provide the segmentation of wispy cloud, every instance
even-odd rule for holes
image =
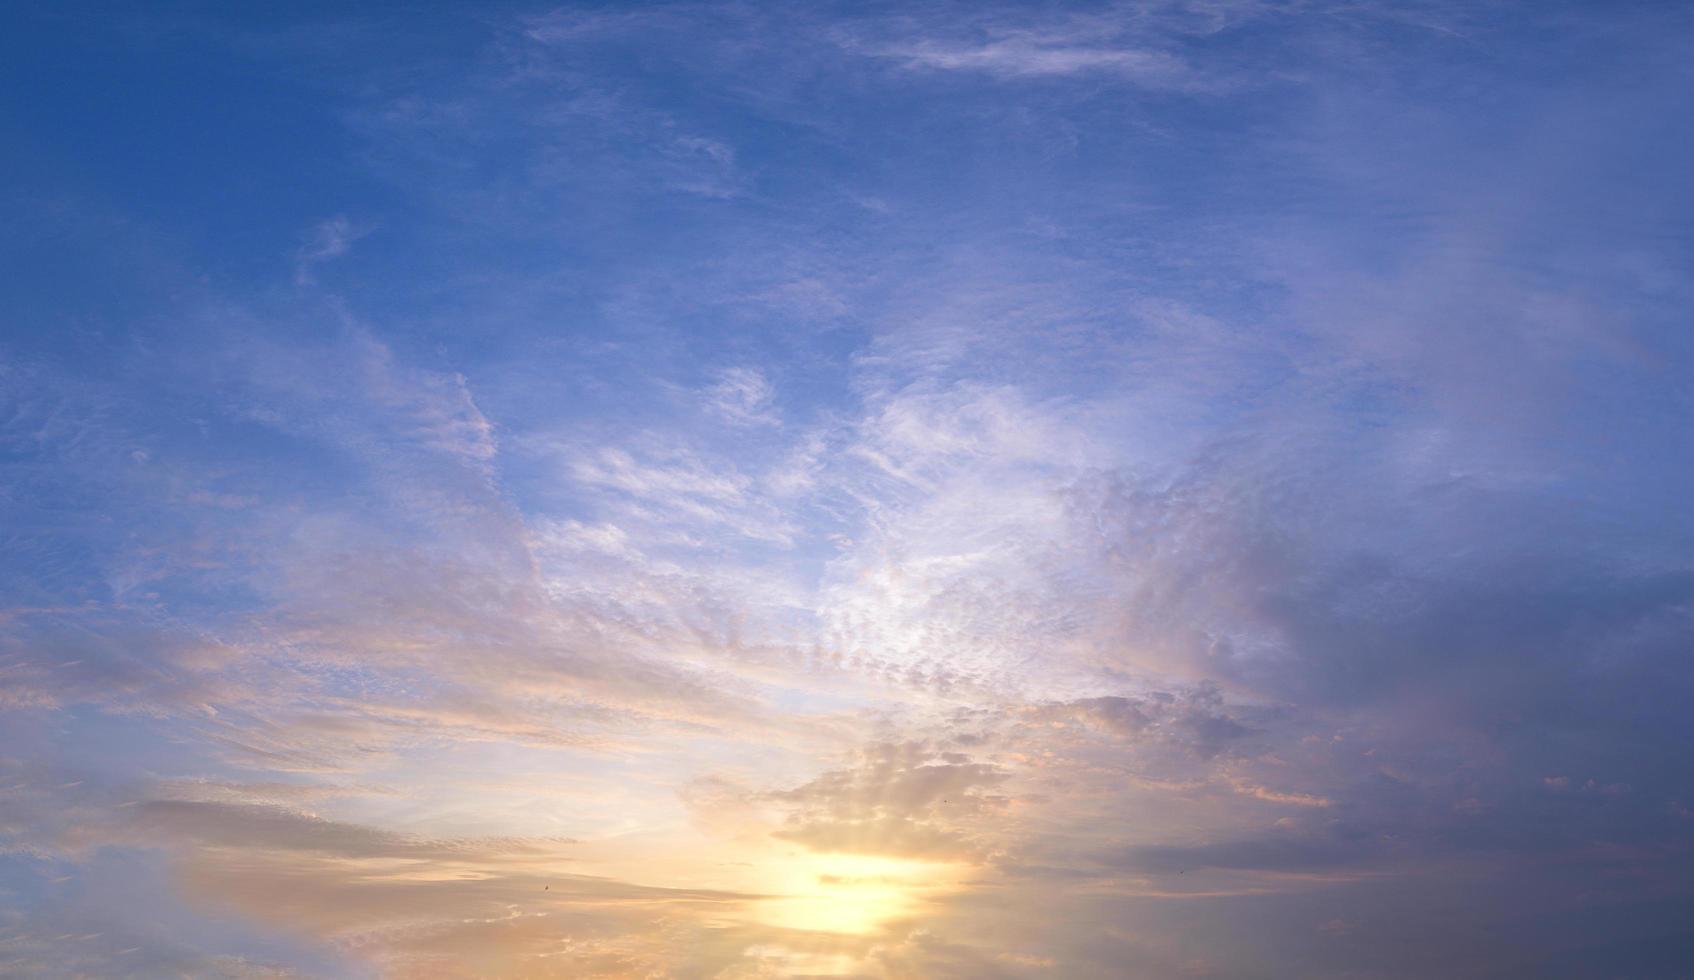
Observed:
[[[703,391],[708,408],[732,424],[739,426],[780,424],[780,419],[774,410],[775,394],[773,387],[762,372],[754,368],[736,367],[722,371],[717,380]]]
[[[897,60],[911,69],[975,71],[1008,78],[1058,76],[1098,73],[1118,75],[1142,84],[1161,86],[1179,86],[1192,78],[1189,69],[1177,56],[1164,51],[1071,45],[1060,41],[1048,43],[1033,39],[1005,39],[974,45],[954,45],[931,41],[880,49],[877,54]]]
[[[369,233],[370,229],[357,227],[345,216],[338,215],[315,224],[309,231],[294,255],[294,274],[297,285],[309,285],[315,283],[315,271],[318,266],[341,257],[349,252],[355,242]]]

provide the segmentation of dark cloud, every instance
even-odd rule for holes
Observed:
[[[986,791],[1004,782],[1009,774],[994,765],[972,762],[957,752],[939,756],[927,743],[873,745],[862,752],[855,767],[830,771],[794,789],[769,793],[767,797],[788,811],[785,824],[773,834],[819,851],[876,854],[939,859],[979,858],[981,845],[967,831],[974,820],[1004,804],[1004,798]]]

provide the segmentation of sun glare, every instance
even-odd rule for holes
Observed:
[[[784,928],[852,935],[868,934],[894,919],[914,913],[926,901],[948,891],[957,884],[958,865],[892,857],[838,854],[804,854],[788,856],[772,876],[775,896],[759,903],[755,915],[763,923]]]

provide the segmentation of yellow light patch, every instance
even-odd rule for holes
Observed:
[[[962,866],[957,864],[921,861],[893,857],[839,854],[802,854],[785,857],[770,873],[772,898],[756,903],[755,917],[764,924],[799,930],[859,935],[872,932],[890,921],[915,912],[925,901],[955,888]]]

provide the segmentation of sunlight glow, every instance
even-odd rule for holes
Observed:
[[[855,935],[867,934],[900,917],[915,913],[926,901],[955,889],[964,866],[958,864],[921,861],[893,857],[843,854],[790,854],[773,878],[780,890],[779,896],[757,904],[755,915],[761,923],[784,928]]]

